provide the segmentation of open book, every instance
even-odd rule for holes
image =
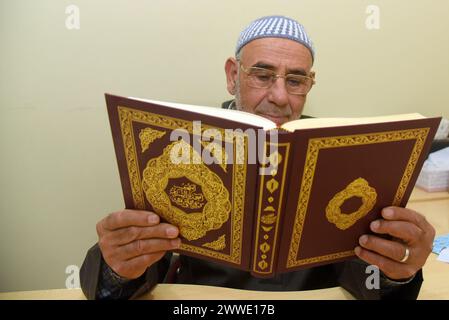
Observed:
[[[249,271],[255,276],[266,277],[303,268],[339,261],[353,257],[359,236],[369,232],[369,223],[380,217],[381,209],[391,205],[405,207],[441,118],[426,118],[418,114],[412,114],[367,118],[308,119],[291,121],[278,128],[274,122],[259,116],[239,111],[122,97],[105,94],[126,208],[155,211],[163,220],[178,226],[182,241],[179,253],[218,262]]]

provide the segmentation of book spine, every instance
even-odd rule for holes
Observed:
[[[276,272],[277,260],[281,234],[282,212],[284,208],[284,203],[288,178],[287,175],[287,168],[290,151],[290,143],[265,141],[264,146],[263,158],[259,165],[259,172],[254,222],[251,269],[252,276],[261,277],[272,277]]]

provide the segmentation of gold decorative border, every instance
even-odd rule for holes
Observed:
[[[267,246],[262,250],[259,240],[262,226],[263,215],[262,204],[267,205],[266,199],[266,191],[265,175],[262,175],[260,185],[258,209],[256,228],[256,235],[254,241],[253,273],[254,272],[261,274],[269,274],[273,272],[273,264],[277,247],[278,233],[280,227],[279,222],[281,215],[282,201],[283,199],[287,164],[289,160],[289,153],[290,143],[270,143],[265,142],[264,147],[264,152],[265,162],[267,158],[267,147],[272,144],[283,158],[283,166],[281,184],[280,182],[281,187],[279,193],[277,211],[275,211],[275,230],[273,240],[271,247]],[[264,271],[258,266],[261,261],[266,261],[269,257],[270,263],[267,265],[268,269]],[[280,147],[285,148],[285,152],[279,152]],[[265,254],[271,250],[270,257]],[[274,178],[271,174],[269,177]],[[278,173],[279,170],[275,169]],[[265,258],[262,256],[268,256]]]
[[[416,140],[415,144],[394,198],[393,205],[399,205],[407,188],[417,162],[424,146],[427,136],[429,132],[429,128],[418,128],[416,129],[352,135],[331,137],[314,138],[309,140],[306,158],[296,213],[294,227],[290,244],[286,267],[290,268],[312,263],[326,261],[353,255],[353,250],[309,258],[296,260],[298,253],[300,244],[310,196],[317,162],[320,150],[325,149],[341,147],[373,144],[407,140]]]
[[[135,119],[139,119],[143,118],[141,112],[118,106],[118,115],[120,124],[125,155],[127,163],[128,174],[135,208],[141,210],[145,209],[144,192],[143,192],[141,180],[139,172],[140,172],[136,149],[134,134],[132,127],[132,123]],[[145,122],[141,120],[141,122]]]
[[[118,106],[118,112],[130,184],[135,208],[140,209],[145,209],[144,193],[142,187],[138,160],[133,130],[133,122],[137,122],[171,130],[180,129],[184,129],[193,135],[193,125],[191,121],[156,114],[146,111],[142,111],[128,108],[124,106]],[[211,250],[182,243],[180,249],[234,263],[240,265],[243,245],[243,217],[245,202],[245,195],[247,168],[248,136],[244,133],[234,132],[234,137],[232,141],[239,136],[243,137],[244,143],[244,161],[237,164],[233,165],[233,179],[232,202],[233,208],[231,228],[231,247],[229,255]],[[223,139],[226,140],[225,129],[213,127],[201,123],[203,131],[207,129],[218,129],[222,135]],[[236,152],[234,152],[234,158],[236,156]],[[234,143],[234,151],[236,147]]]

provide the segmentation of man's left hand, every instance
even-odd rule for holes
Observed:
[[[371,223],[370,228],[374,233],[381,234],[390,235],[392,239],[387,239],[371,234],[362,235],[359,239],[360,246],[355,248],[356,255],[361,259],[370,264],[378,266],[381,271],[389,278],[393,280],[401,280],[408,279],[415,275],[424,265],[428,257],[432,250],[433,241],[435,236],[435,229],[427,221],[424,216],[410,209],[395,207],[388,207],[383,209],[382,214],[383,219],[376,220]]]

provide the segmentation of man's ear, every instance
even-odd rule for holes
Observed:
[[[225,71],[226,75],[227,87],[228,92],[232,95],[235,95],[236,91],[236,85],[238,73],[237,74],[238,68],[238,63],[235,58],[230,57],[226,60],[225,65]]]

